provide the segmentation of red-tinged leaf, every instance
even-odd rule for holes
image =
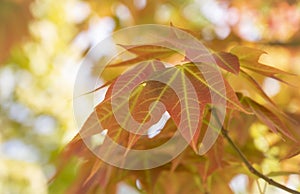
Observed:
[[[187,31],[174,27],[171,28],[170,36],[162,38],[164,43],[170,45],[170,47],[174,47],[181,51],[185,51],[185,57],[184,62],[200,63],[204,63],[213,67],[217,69],[216,64],[228,71],[238,75],[239,69],[239,63],[238,58],[234,55],[230,53],[223,52],[213,53],[209,50],[200,42],[196,38],[196,36],[193,36],[193,33],[184,33]]]
[[[80,134],[77,134],[68,144],[64,149],[62,152],[60,156],[63,159],[58,161],[60,162],[59,166],[63,167],[71,158],[75,156],[77,157],[88,158],[92,158],[94,157],[93,153],[89,150],[82,138]]]
[[[227,91],[223,93],[218,86],[218,84],[223,84],[222,81],[211,79],[214,75],[214,71],[209,72],[206,67],[206,77],[210,79],[209,81],[205,80],[198,68],[192,64],[187,64],[165,69],[155,73],[149,78],[157,81],[155,82],[145,82],[144,91],[139,94],[139,98],[137,99],[139,106],[138,106],[132,110],[135,120],[140,121],[141,125],[149,119],[152,112],[147,109],[151,104],[155,106],[158,100],[166,106],[166,109],[170,114],[172,118],[184,137],[189,141],[193,149],[197,152],[198,148],[197,144],[200,131],[201,122],[197,122],[201,119],[202,112],[206,104],[211,103],[211,96],[217,96],[218,100],[213,102],[222,103],[223,101],[225,107],[228,100],[227,107],[237,109],[238,104],[241,111],[242,106],[239,102],[235,94],[226,81],[224,79],[225,85],[222,89]],[[200,106],[200,110],[196,111],[194,110],[196,106]],[[186,97],[197,100],[185,100]],[[164,112],[160,111],[159,116]],[[186,118],[183,123],[182,118]],[[193,92],[196,96],[193,97]],[[193,91],[195,87],[197,90]],[[182,107],[183,102],[185,106]]]
[[[135,91],[139,93],[138,98],[131,98],[137,106],[132,107],[131,113],[135,120],[139,122],[139,124],[136,128],[137,131],[144,133],[155,123],[160,119],[162,114],[166,111],[170,112],[171,117],[174,121],[184,137],[194,146],[195,150],[197,150],[194,144],[193,138],[198,127],[199,118],[201,117],[199,106],[199,102],[197,100],[197,96],[194,88],[189,81],[182,70],[178,68],[168,68],[164,70],[158,71],[151,76],[148,81],[141,86],[137,87]],[[134,136],[130,137],[132,142],[137,135]],[[134,128],[132,125],[128,128]],[[162,103],[165,107],[163,109]]]
[[[147,129],[156,122],[157,122],[163,112],[155,114],[150,113],[144,117],[140,117],[140,120],[137,116],[136,109],[138,107],[143,107],[143,105],[139,103],[140,96],[144,89],[144,85],[138,85],[143,82],[156,70],[164,68],[161,62],[155,62],[157,63],[142,64],[138,66],[131,71],[127,72],[119,77],[116,81],[108,90],[106,97],[110,97],[112,103],[111,112],[106,114],[107,111],[103,111],[97,110],[99,118],[105,118],[107,114],[117,116],[118,121],[117,123],[121,121],[124,122],[122,128],[129,129],[135,129],[136,131],[133,130],[132,132],[136,132],[144,134],[146,129]],[[142,122],[137,124],[131,117],[130,114],[131,112],[137,121],[141,121]],[[128,137],[132,140],[132,144],[137,140],[132,136]],[[129,110],[128,106],[129,102],[131,102],[130,106],[131,110]],[[151,121],[147,122],[152,115]],[[148,109],[148,105],[144,107]],[[103,126],[105,124],[101,121]],[[130,95],[132,91],[133,95]],[[111,123],[109,121],[108,125]],[[146,99],[142,99],[143,101]]]
[[[130,129],[130,120],[126,117],[130,116],[130,112],[131,112],[128,108],[128,104],[130,100],[131,89],[132,91],[134,88],[136,92],[133,96],[133,98],[139,95],[140,89],[136,88],[140,84],[145,80],[154,72],[159,69],[165,68],[161,62],[155,61],[149,61],[140,64],[134,67],[122,75],[117,78],[111,85],[108,89],[106,95],[105,100],[98,105],[95,110],[89,117],[81,129],[80,133],[82,137],[89,146],[89,148],[93,150],[97,149],[95,153],[100,153],[104,155],[103,157],[109,157],[113,155],[115,150],[112,142],[105,138],[101,146],[97,145],[93,145],[93,137],[100,134],[103,130],[107,129],[107,137],[109,137],[120,145],[128,146],[129,132],[122,128]],[[120,125],[119,122],[115,116],[116,115],[123,117],[118,119],[125,119],[123,124],[125,127]],[[137,106],[136,102],[132,101],[130,105],[130,109],[133,107]],[[119,111],[120,109],[125,110],[125,114]],[[119,158],[120,160],[123,158]]]
[[[184,137],[189,141],[193,149],[197,152],[198,148],[197,145],[198,139],[201,116],[201,111],[194,109],[200,105],[201,109],[204,109],[205,104],[210,103],[210,89],[213,96],[217,96],[225,101],[225,105],[227,100],[228,107],[242,108],[235,94],[228,84],[224,80],[214,80],[214,71],[205,69],[206,77],[212,80],[207,81],[203,78],[199,79],[200,72],[193,71],[186,65],[184,65],[155,72],[149,79],[154,81],[148,81],[138,86],[134,83],[140,83],[140,81],[129,81],[137,73],[127,73],[119,77],[120,82],[116,81],[108,90],[106,97],[106,101],[100,104],[97,108],[97,115],[103,128],[108,129],[108,136],[124,140],[119,144],[129,146],[129,148],[135,144],[140,136],[135,133],[144,134],[149,127],[159,120],[163,112],[167,110]],[[112,102],[117,99],[117,109],[124,111],[122,112],[114,111],[109,98]],[[134,119],[139,122],[137,126],[132,125],[130,121],[130,112]],[[125,121],[124,126],[120,126],[115,117],[121,115],[121,121]],[[217,84],[223,84],[222,81],[225,82],[224,91],[224,95],[219,89]],[[128,91],[134,88],[134,95],[128,98]],[[159,101],[166,105],[166,110],[159,107]],[[124,109],[127,101],[130,101],[130,109]],[[131,134],[123,130],[123,128],[130,129],[134,129]],[[150,104],[152,106],[149,111]],[[172,96],[175,97],[172,101]],[[192,71],[195,75],[191,74]],[[205,94],[209,94],[207,97]]]
[[[255,90],[258,94],[268,102],[270,103],[275,107],[276,107],[275,103],[270,99],[258,83],[254,78],[247,73],[245,71],[241,70],[241,76],[244,77]]]
[[[292,146],[291,147],[290,149],[285,156],[280,159],[283,160],[284,160],[292,158],[298,156],[300,153],[300,144],[299,142],[294,145]]]
[[[200,164],[199,166],[198,164],[198,170],[201,175],[204,182],[206,182],[208,177],[213,174],[216,170],[222,169],[226,164],[223,160],[224,147],[222,138],[219,137],[216,142],[212,147],[205,155],[205,157],[208,159],[205,161],[205,165]]]
[[[193,149],[197,152],[197,146],[198,130],[199,120],[201,120],[201,116],[199,100],[197,100],[197,95],[196,91],[194,87],[185,73],[182,66],[176,66],[176,68],[169,68],[165,70],[158,72],[153,75],[152,79],[165,83],[161,89],[159,96],[165,96],[163,101],[167,109],[182,135],[191,145]],[[172,96],[178,97],[172,102],[170,98]],[[169,95],[167,92],[173,92],[175,93]]]
[[[164,171],[160,176],[158,180],[156,185],[154,185],[155,188],[153,193],[158,194],[181,194],[200,193],[204,193],[204,190],[200,180],[197,174],[188,172],[187,171],[175,172],[170,172]],[[172,183],[171,185],[169,184]]]
[[[208,177],[216,171],[224,167],[226,164],[223,160],[224,151],[224,147],[223,140],[220,135],[218,136],[215,142],[212,146],[204,156],[206,159],[204,163],[205,164],[200,164],[196,166],[198,170],[201,175],[203,181],[206,182]],[[199,140],[200,145],[203,144],[205,136],[208,130],[212,131],[216,131],[215,126],[216,124],[213,123],[215,118],[212,114],[211,116],[211,111],[207,110],[203,119],[201,129]]]
[[[236,75],[239,74],[240,66],[239,62],[238,57],[230,53],[224,52],[217,52],[212,54],[215,60],[217,65],[231,73],[236,74]]]
[[[223,170],[218,172],[212,175],[212,180],[210,186],[210,193],[214,194],[215,193],[234,194],[235,192],[231,189],[230,184],[229,184],[233,177],[233,173],[227,169],[225,171],[225,169]]]
[[[100,189],[104,191],[106,190],[110,190],[111,192],[116,189],[108,185],[109,182],[112,182],[111,178],[113,177],[112,172],[112,166],[109,166],[105,165],[105,167],[98,169],[98,171],[93,174],[93,176],[87,180],[88,177],[90,177],[91,168],[94,164],[94,160],[91,160],[87,161],[81,165],[80,172],[78,173],[78,177],[73,184],[65,193],[70,194],[92,193],[94,189],[100,190]]]
[[[189,64],[184,64],[183,67],[186,74],[193,85],[193,87],[197,88],[197,90],[196,90],[199,102],[202,106],[205,106],[207,104],[212,103],[212,99],[210,99],[214,96],[212,94],[214,90],[218,91],[218,88],[214,88],[213,85],[211,90],[210,86],[209,81],[205,79],[211,75],[204,77],[202,73],[198,68],[197,66],[191,63],[187,63]],[[213,82],[213,80],[210,81]]]
[[[81,138],[79,134],[78,133],[64,149],[62,153],[63,155],[61,156],[65,159],[63,160],[69,160],[72,156],[76,155],[80,155],[83,151],[84,153],[84,148],[86,148],[82,145],[84,145],[84,143]]]
[[[159,42],[158,45],[119,45],[121,46],[127,50],[128,51],[138,56],[124,61],[123,61],[111,64],[106,67],[106,68],[123,67],[134,65],[140,62],[156,59],[162,59],[170,57],[172,55],[177,53],[176,51],[169,48],[163,47],[164,46],[159,46]]]
[[[94,181],[92,180],[96,177],[95,176],[99,171],[103,165],[104,164],[102,160],[98,159],[99,160],[95,160],[91,165],[91,168],[89,174],[89,175],[85,180],[84,184],[89,182],[92,181]],[[100,185],[104,187],[107,183],[107,180],[101,180]],[[103,179],[103,176],[102,177]]]
[[[134,58],[127,60],[111,64],[106,67],[106,69],[112,68],[123,67],[135,65],[140,62],[141,62],[145,61],[145,58],[139,56]]]
[[[222,105],[226,105],[226,108],[238,110],[247,113],[249,113],[243,106],[239,101],[234,91],[227,81],[220,75],[215,75],[219,73],[212,67],[205,64],[199,64],[195,65],[190,63],[184,65],[184,68],[189,78],[193,84],[195,88],[200,88],[196,91],[198,91],[198,98],[204,102],[204,106],[207,103],[212,103],[212,98],[216,99],[213,103],[219,103]]]
[[[249,129],[251,125],[255,122],[256,118],[255,115],[244,114],[236,111],[232,111],[230,114],[230,116],[228,119],[228,123],[225,127],[225,128],[230,129],[231,134],[231,138],[235,139],[239,139],[238,140],[236,143],[237,145],[242,147],[248,144],[249,136],[250,138],[249,130],[240,130],[243,129]],[[253,111],[250,109],[249,107],[249,111]]]
[[[161,62],[155,61],[150,61],[142,63],[130,70],[118,77],[114,83],[109,87],[105,97],[106,101],[111,101],[108,102],[109,106],[115,106],[116,109],[111,112],[107,113],[107,109],[102,111],[99,110],[101,105],[97,106],[96,109],[101,123],[104,124],[103,121],[109,116],[120,115],[126,118],[131,112],[127,106],[131,98],[136,99],[142,92],[144,87],[143,83],[156,71],[164,68],[164,66]],[[137,107],[137,102],[135,101],[131,106],[133,108]],[[133,126],[127,126],[127,128],[131,128]],[[108,121],[108,125],[110,124]]]
[[[160,45],[159,43],[156,45],[123,45],[119,44],[120,46],[124,48],[128,51],[141,57],[146,57],[148,60],[150,56],[153,58],[159,58],[162,56],[171,55],[177,52],[173,50],[162,46],[158,46]]]
[[[252,66],[242,66],[245,68],[262,75],[265,76],[273,78],[284,83],[289,84],[283,80],[277,77],[275,76],[279,74],[286,75],[294,75],[294,74],[286,72],[282,70],[269,66],[258,63],[258,64],[253,63]]]
[[[135,182],[134,180],[133,186],[136,187],[136,180],[138,180],[141,185],[141,189],[147,193],[154,193],[154,189],[160,176],[163,171],[167,171],[168,169],[166,165],[155,168],[146,170],[131,171],[134,176]]]
[[[213,172],[215,170],[223,167],[225,164],[223,160],[224,146],[223,139],[220,137],[219,137],[213,147],[208,151],[206,155],[208,159],[210,164],[210,168],[209,171]]]
[[[112,84],[116,79],[115,77],[115,79],[105,82],[104,84],[92,90],[81,95],[81,96],[93,93],[106,87]]]
[[[13,53],[11,49],[20,44],[21,44],[22,40],[28,36],[29,32],[29,22],[33,19],[33,15],[31,11],[32,0],[12,1],[8,1],[4,0],[0,2],[0,7],[1,11],[0,16],[0,32],[1,36],[0,55],[0,65],[6,64],[9,56]],[[19,56],[25,56],[24,54]]]
[[[295,139],[290,132],[288,128],[276,114],[271,112],[270,110],[247,97],[243,97],[245,98],[245,102],[249,105],[259,120],[269,127],[274,133],[277,133],[279,131],[286,136],[291,139],[295,141],[297,141]]]
[[[186,51],[186,55],[184,61],[186,62],[203,63],[213,65],[211,64],[217,65],[227,71],[237,75],[239,73],[240,67],[239,61],[237,57],[237,56],[234,55],[230,53],[224,52],[217,52],[213,53],[209,51],[193,49],[194,48],[188,48]]]
[[[183,54],[185,53],[185,61],[192,62],[199,62],[211,64],[214,60],[210,51],[194,36],[193,37],[193,33],[187,33],[187,31],[171,26],[169,36],[159,36],[158,34],[157,38],[160,42],[162,44],[167,47],[177,51],[178,53]]]
[[[199,50],[190,48],[187,48],[186,52],[186,56],[185,57],[184,62],[203,63],[208,64],[216,64],[216,62],[212,54],[211,53],[207,53],[207,51],[204,51],[200,49]],[[199,54],[200,53],[202,54]]]
[[[60,155],[57,166],[56,172],[53,176],[49,181],[50,182],[57,178],[57,177],[71,160],[72,158],[76,156],[79,157],[89,157],[91,153],[89,151],[82,140],[79,134],[77,134],[68,144],[62,151],[60,154]]]
[[[220,100],[212,102],[215,103],[224,103],[224,106],[226,106],[226,100],[228,108],[232,108],[240,110],[244,110],[242,106],[239,102],[237,97],[227,82],[221,77],[223,80],[214,80],[215,76],[215,70],[211,70],[214,68],[205,68],[206,78],[210,79],[212,80],[205,80],[204,77],[196,66],[192,64],[187,64],[180,66],[176,66],[176,69],[170,68],[160,72],[154,74],[153,78],[158,81],[162,77],[166,78],[173,76],[175,81],[167,83],[171,86],[177,81],[175,85],[177,89],[181,93],[191,94],[191,92],[185,91],[191,87],[197,88],[196,93],[198,98],[198,102],[202,112],[206,104],[211,103],[211,95]],[[149,87],[152,87],[161,91],[165,91],[167,95],[167,99],[163,100],[163,102],[166,102],[167,109],[177,126],[181,124],[180,119],[183,115],[180,105],[176,99],[172,102],[172,96],[176,96],[176,94],[167,92],[168,88],[163,86],[158,83],[157,82],[155,86],[153,82]],[[191,144],[191,145],[194,150],[198,150],[197,144],[200,131],[201,122],[199,122],[197,128],[199,129],[193,134],[187,130],[183,130],[183,136],[187,139],[193,138]],[[188,80],[191,82],[192,86],[186,87],[183,86],[188,84],[181,84],[184,77],[188,77]],[[202,113],[196,117],[195,120],[202,120],[201,118]],[[224,84],[223,88],[218,86],[218,84]],[[145,97],[141,97],[141,99],[150,98],[146,96]],[[188,126],[188,123],[184,123],[185,126]],[[148,104],[153,102],[147,101]],[[171,105],[171,109],[167,108]],[[145,118],[142,115],[141,118]],[[227,90],[225,91],[219,91],[222,90]],[[182,100],[183,98],[178,98]]]
[[[266,54],[266,52],[261,50],[248,47],[240,46],[238,46],[233,48],[230,52],[238,57],[241,67],[252,71],[265,76],[271,77],[278,80],[279,81],[284,82],[284,81],[277,77],[275,76],[279,74],[288,75],[295,75],[276,68],[259,63],[259,59],[262,54]]]
[[[107,92],[105,98],[108,99],[113,98],[111,97],[126,94],[128,95],[128,91],[132,90],[133,89],[141,83],[148,79],[151,75],[153,73],[159,70],[161,70],[165,68],[165,67],[163,63],[159,61],[153,60],[154,61],[149,61],[143,62],[139,64],[130,70],[129,70],[120,76],[112,83]]]
[[[148,137],[150,136],[142,136],[138,139],[133,147],[133,149],[141,150],[146,149],[151,149],[161,145],[165,143],[172,138],[175,134],[177,130],[177,127],[172,119],[168,119],[168,120],[165,124],[160,130],[160,132],[155,136],[151,138]]]
[[[178,157],[174,158],[171,162],[171,165],[170,172],[174,172],[178,166],[182,163],[182,160],[184,160],[184,153],[180,154]]]
[[[177,31],[173,29],[176,29],[186,32],[191,35],[195,37],[196,38],[198,38],[200,35],[200,33],[195,32],[188,29],[183,28],[176,26],[171,22],[170,25],[172,27],[173,31],[171,32],[175,33]]]
[[[207,161],[206,160],[204,156],[200,156],[196,154],[195,153],[191,147],[189,147],[183,151],[178,157],[173,160],[171,165],[170,170],[173,171],[171,170],[177,171],[183,168],[189,169],[189,171],[196,172],[197,172],[198,164],[203,164]],[[174,165],[173,163],[174,160]],[[192,166],[190,165],[193,164]]]
[[[72,187],[70,193],[77,193],[73,190],[76,189],[80,189],[84,190],[88,188],[85,187],[86,184],[90,185],[98,175],[98,174],[102,172],[100,170],[103,166],[103,162],[97,158],[96,157],[91,151],[90,147],[86,144],[86,137],[89,137],[100,132],[97,123],[98,121],[95,113],[93,113],[84,124],[84,130],[82,130],[80,134],[77,134],[71,142],[67,145],[67,149],[63,152],[61,156],[63,160],[62,161],[62,162],[67,163],[69,159],[73,156],[77,156],[83,158],[84,158],[89,161],[88,164],[83,164],[88,166],[88,168],[86,167],[81,167],[81,169],[83,168],[86,170],[80,170],[83,171],[79,173],[83,173],[86,175],[81,175],[81,179],[82,177],[83,176],[87,176],[83,179],[78,180],[80,181],[84,180],[85,181],[81,183],[81,187]]]

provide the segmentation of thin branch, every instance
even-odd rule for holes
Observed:
[[[216,109],[212,109],[212,112],[221,127],[221,132],[223,136],[237,153],[250,172],[260,178],[261,178],[271,185],[286,191],[293,194],[300,194],[300,192],[287,187],[277,182],[263,174],[256,170],[250,163],[246,157],[233,141],[228,134],[228,132],[223,126],[218,118],[217,114],[215,110]]]

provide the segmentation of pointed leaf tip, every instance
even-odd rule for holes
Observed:
[[[240,65],[239,60],[237,56],[233,54],[225,52],[221,51],[223,52],[219,52],[213,53],[213,56],[215,60],[217,65],[222,68],[229,72],[230,72],[237,75],[238,73],[239,75]]]

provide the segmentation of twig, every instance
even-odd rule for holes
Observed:
[[[221,128],[221,132],[223,136],[237,153],[250,172],[260,178],[261,178],[271,185],[286,191],[293,194],[300,194],[300,192],[287,187],[277,182],[263,174],[256,170],[250,163],[246,157],[242,152],[232,140],[228,134],[228,132],[223,126],[218,118],[217,114],[215,109],[212,109],[212,112]]]

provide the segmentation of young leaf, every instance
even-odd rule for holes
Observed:
[[[122,47],[126,49],[126,50],[143,58],[149,59],[150,57],[155,58],[160,58],[160,56],[172,55],[173,54],[177,52],[173,50],[162,46],[159,46],[159,44],[155,45],[124,45],[118,44]]]
[[[270,99],[258,83],[255,79],[243,70],[239,71],[241,72],[241,76],[245,78],[249,83],[253,88],[254,86],[255,91],[263,98],[268,102],[270,103],[275,107],[276,107],[275,103]]]
[[[296,141],[288,129],[288,128],[276,114],[271,112],[270,110],[263,106],[259,104],[250,98],[246,97],[244,97],[244,100],[247,104],[253,111],[254,113],[257,117],[260,120],[266,125],[275,133],[276,133],[279,131],[286,136],[291,139],[295,141]]]
[[[115,63],[109,65],[107,68],[119,67],[130,66],[144,61],[156,59],[162,59],[170,57],[172,55],[177,53],[176,51],[162,46],[156,45],[119,45],[124,48],[129,52],[133,53],[133,54],[137,55],[137,56],[131,59],[128,59],[128,60]]]
[[[162,62],[155,60],[150,60],[148,61],[142,62],[138,64],[133,68],[121,75],[113,82],[112,83],[110,87],[109,87],[105,97],[107,99],[112,98],[119,95],[125,94],[146,80],[151,76],[151,74],[157,71],[165,68],[164,64]]]
[[[160,93],[158,96],[158,100],[162,99],[161,102],[163,102],[175,123],[182,134],[184,138],[191,142],[190,143],[194,150],[197,151],[197,145],[196,147],[197,137],[197,132],[199,121],[201,117],[200,106],[199,102],[197,98],[196,92],[194,87],[185,73],[183,68],[179,66],[168,68],[162,71],[156,72],[151,79],[166,83],[161,87],[154,87],[156,88],[160,88]],[[171,96],[177,97],[177,99],[173,99],[176,101],[171,101]]]
[[[292,74],[284,71],[273,67],[262,64],[259,61],[259,59],[262,54],[266,54],[266,52],[261,50],[248,47],[240,46],[238,46],[233,48],[230,52],[238,57],[241,67],[252,71],[262,75],[276,79],[279,81],[284,82],[283,80],[275,76],[279,74],[286,75],[294,75]]]
[[[204,104],[207,103],[211,103],[211,99],[212,97],[216,99],[221,103],[226,103],[226,108],[233,109],[245,112],[245,113],[249,113],[240,103],[233,89],[225,79],[223,76],[216,76],[216,71],[213,66],[206,65],[201,63],[196,65],[189,63],[183,65],[183,69],[184,68],[189,78],[193,84],[195,88],[200,88],[197,90],[198,94],[198,98],[203,100]]]
[[[238,75],[239,74],[240,66],[239,62],[238,57],[230,53],[224,52],[216,52],[212,54],[215,60],[217,65],[231,73]]]
[[[238,57],[238,58],[240,62],[241,66],[246,67],[251,67],[254,63],[258,64],[258,61],[260,57],[262,54],[266,54],[266,52],[258,49],[242,46],[236,46],[230,50],[230,54],[231,53]]]
[[[298,156],[300,153],[300,142],[297,142],[295,145],[291,146],[291,147],[284,157],[280,159],[283,160],[284,160],[292,158]]]

